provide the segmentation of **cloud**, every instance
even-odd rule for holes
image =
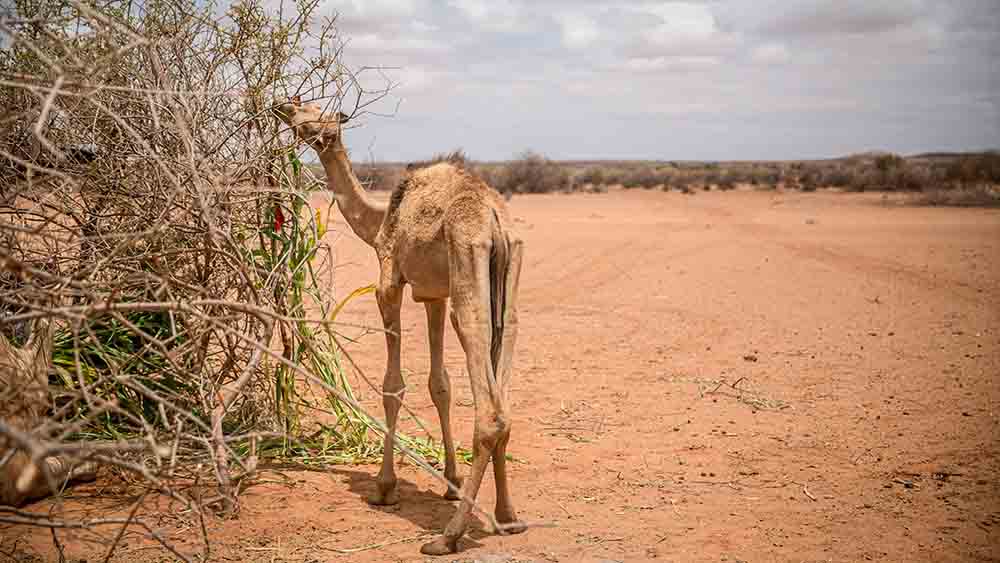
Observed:
[[[423,66],[411,66],[403,69],[397,74],[398,83],[404,94],[411,94],[421,92],[432,91],[435,85],[448,78],[446,74]]]
[[[719,26],[715,16],[708,5],[685,2],[669,2],[656,4],[639,4],[631,7],[631,11],[647,17],[648,24],[637,30],[637,36],[627,47],[626,52],[633,56],[652,58],[666,56],[707,56],[721,54],[732,49],[740,43],[740,37],[734,33],[723,31]]]
[[[830,156],[873,146],[899,152],[1000,146],[1000,129],[996,125],[1000,77],[991,71],[1000,52],[1000,13],[994,0],[719,0],[664,2],[645,0],[400,0],[400,4],[338,0],[322,5],[341,9],[340,32],[351,41],[346,52],[349,66],[378,65],[398,68],[384,71],[400,86],[371,110],[394,115],[391,119],[372,116],[347,139],[351,146],[380,160],[415,159],[463,145],[474,158],[505,159],[530,146],[555,158],[786,158]]]
[[[770,43],[760,45],[754,48],[751,57],[754,62],[758,64],[769,65],[778,65],[788,63],[791,59],[791,55],[786,46],[780,43]]]
[[[701,4],[681,2],[667,2],[658,4],[642,5],[634,9],[657,16],[660,20],[653,29],[645,32],[646,36],[656,43],[662,41],[668,36],[679,35],[683,37],[692,37],[703,38],[715,34],[718,30],[715,18],[708,6]]]
[[[593,44],[600,38],[601,34],[597,24],[592,18],[577,12],[572,13],[561,13],[555,16],[556,21],[561,28],[563,45],[571,49],[580,49],[588,47]]]
[[[709,56],[660,56],[662,57],[631,58],[625,61],[624,70],[644,73],[669,70],[686,71],[700,70],[721,64],[720,58]]]
[[[488,31],[515,31],[522,22],[522,3],[512,0],[449,0],[448,5],[457,10],[464,15],[466,19]]]
[[[919,0],[898,0],[886,1],[864,0],[758,0],[743,11],[747,21],[751,22],[750,29],[763,34],[786,35],[867,34],[883,32],[915,24],[927,11]]]
[[[393,19],[412,16],[417,13],[420,3],[416,0],[333,0],[326,3],[327,6],[348,17],[356,17],[364,19],[389,18]]]
[[[418,36],[387,36],[374,33],[367,33],[350,38],[349,47],[355,50],[381,56],[392,54],[408,53],[410,54],[417,53],[438,54],[445,53],[450,50],[450,45],[429,38]]]

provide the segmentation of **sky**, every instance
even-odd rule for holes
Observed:
[[[505,160],[529,149],[556,159],[762,160],[836,157],[869,150],[903,152],[980,150],[1000,146],[1000,0],[727,0],[676,2],[561,0],[323,0],[319,12],[337,16],[348,65],[393,67],[384,73],[397,85],[376,109],[392,117],[370,115],[344,136],[356,160],[409,161],[461,147],[476,160]]]

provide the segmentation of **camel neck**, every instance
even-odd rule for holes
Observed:
[[[341,212],[347,222],[358,237],[371,246],[374,246],[374,241],[385,215],[385,207],[371,200],[368,196],[353,172],[347,150],[341,146],[333,146],[319,155],[327,176],[328,187],[334,194]]]

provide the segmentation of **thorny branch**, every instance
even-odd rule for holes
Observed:
[[[84,531],[104,539],[109,558],[130,528],[184,560],[191,561],[143,519],[146,499],[162,494],[189,510],[205,535],[204,510],[230,515],[238,510],[238,480],[253,476],[261,448],[290,448],[296,439],[302,382],[312,382],[341,415],[333,430],[347,439],[369,440],[367,433],[385,428],[361,409],[340,372],[329,283],[334,268],[321,242],[325,226],[303,191],[317,185],[295,149],[284,144],[269,108],[274,97],[306,96],[361,115],[391,89],[366,89],[358,75],[378,68],[347,71],[334,19],[316,20],[317,0],[298,0],[269,11],[261,0],[237,1],[224,12],[211,2],[109,0],[98,5],[86,0],[17,1],[0,13],[0,492],[20,502],[28,492],[57,495],[56,505],[44,514],[0,505],[0,524],[39,526],[62,534]],[[74,519],[62,514],[59,492],[96,463],[145,492],[124,517]],[[405,450],[429,470],[422,454]],[[210,482],[214,495],[200,490]]]

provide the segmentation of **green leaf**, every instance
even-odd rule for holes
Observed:
[[[289,150],[287,154],[288,160],[292,167],[295,178],[298,178],[300,175],[302,167],[302,163],[297,154],[294,150]]]

